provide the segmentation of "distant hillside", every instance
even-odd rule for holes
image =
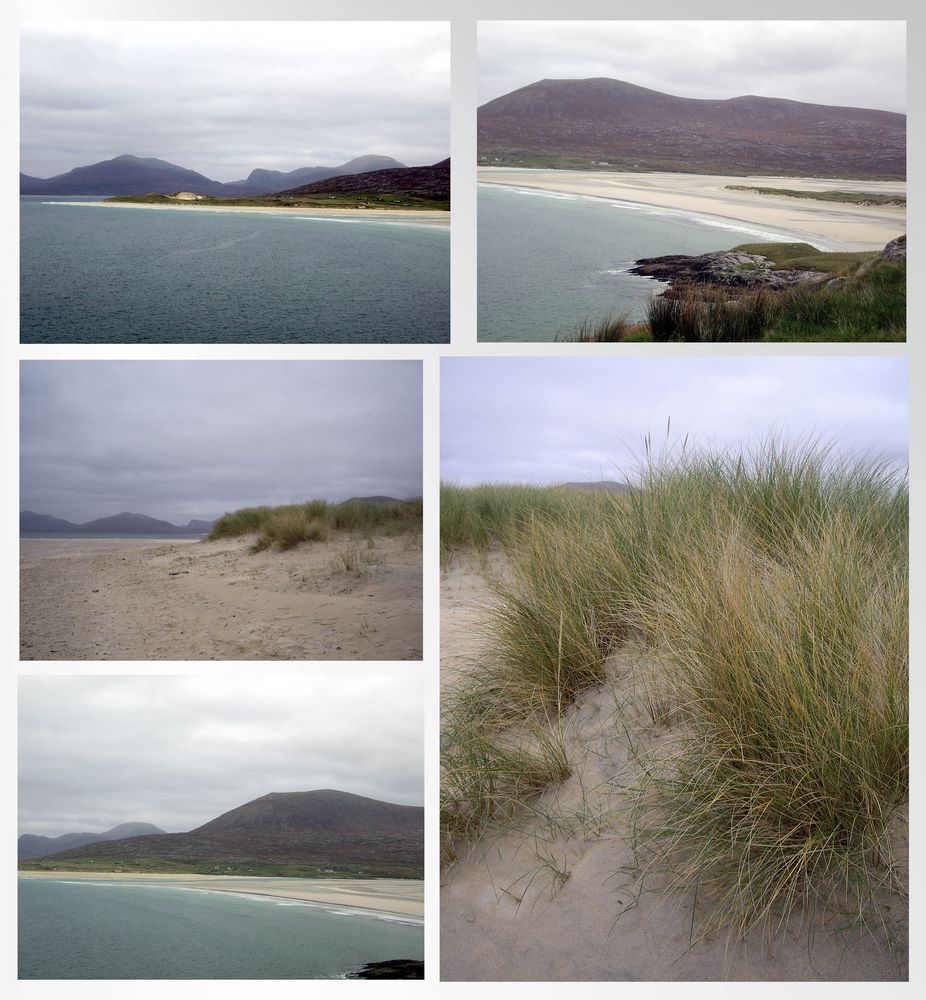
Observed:
[[[124,533],[203,534],[210,531],[215,521],[191,520],[187,525],[178,526],[166,521],[153,518],[146,515],[126,512],[79,524],[26,510],[20,512],[20,532],[65,533],[74,533],[78,532],[119,534]]]
[[[188,833],[162,834],[109,841],[64,850],[33,863],[32,868],[78,867],[93,862],[102,871],[108,866],[148,869],[185,867],[196,871],[258,869],[338,871],[353,874],[420,877],[423,864],[423,808],[404,806],[333,790],[319,790],[307,792],[271,793],[235,808]]]
[[[319,194],[337,194],[402,195],[439,200],[450,200],[450,158],[430,166],[408,167],[372,171],[346,176],[335,177],[314,183],[278,192],[276,197],[296,197]]]
[[[20,173],[20,193],[26,195],[138,195],[184,191],[205,195],[237,197],[269,194],[285,186],[308,183],[330,177],[403,166],[400,162],[388,156],[370,155],[358,157],[338,166],[317,166],[300,168],[290,172],[256,169],[244,180],[225,183],[212,180],[199,173],[159,159],[122,155],[112,159],[73,169],[45,180]]]
[[[145,835],[164,834],[163,830],[153,824],[137,822],[131,822],[119,825],[104,833],[74,833],[53,837],[25,834],[21,835],[18,840],[18,859],[26,860],[80,847],[99,842]]]
[[[730,174],[761,174],[860,178],[904,178],[906,171],[906,116],[893,112],[821,105],[752,96],[717,101],[676,97],[616,80],[599,78],[582,80],[543,80],[493,100],[478,109],[478,151],[481,164],[521,162],[528,166],[608,167],[625,170],[654,170]]]
[[[327,178],[364,172],[404,167],[405,165],[389,156],[369,155],[355,158],[342,165],[332,167],[320,166],[300,168],[289,172],[261,169],[254,169],[245,181],[225,183],[223,194],[241,196],[258,196],[273,193],[282,189],[318,182]]]
[[[631,492],[631,488],[628,484],[620,482],[603,480],[604,481],[574,482],[568,482],[556,484],[559,488],[568,489],[585,492],[613,492],[626,494]]]
[[[99,195],[141,194],[151,192],[170,192],[181,190],[213,195],[221,194],[223,185],[195,172],[159,159],[123,155],[112,159],[73,169],[63,174],[46,179],[28,178],[21,174],[20,194]]]
[[[384,504],[405,503],[408,501],[393,497],[381,495],[375,495],[373,496],[353,497],[343,501],[343,504],[377,505]]]

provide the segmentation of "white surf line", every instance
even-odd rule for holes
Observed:
[[[270,209],[254,211],[242,206],[207,206],[194,208],[177,205],[119,203],[115,204],[103,201],[74,202],[70,201],[42,201],[43,205],[140,209],[183,213],[190,215],[195,214],[238,214],[252,216],[286,218],[307,221],[342,222],[352,224],[366,224],[395,226],[445,232],[449,232],[451,215],[447,212],[447,221],[419,222],[378,217],[352,218],[341,216],[331,216],[324,214],[325,210],[319,210],[320,214],[316,214],[309,211],[304,214],[288,209]]]
[[[272,893],[253,890],[223,889],[139,879],[108,879],[99,881],[92,879],[73,879],[21,874],[20,878],[41,882],[54,882],[72,885],[86,885],[98,887],[127,887],[177,890],[217,896],[229,896],[263,902],[272,902],[283,906],[308,907],[325,910],[335,915],[366,916],[395,923],[403,923],[412,926],[423,926],[424,918],[395,911],[374,909],[353,904],[302,899]]]
[[[835,241],[827,241],[800,231],[758,226],[729,217],[708,213],[699,213],[688,210],[658,206],[643,202],[636,202],[605,195],[592,195],[563,192],[483,181],[478,183],[480,187],[505,190],[523,195],[551,198],[555,200],[603,202],[617,209],[636,212],[640,214],[671,218],[712,228],[718,228],[751,236],[774,242],[784,239],[806,243],[821,251],[848,251],[852,249],[849,245]]]

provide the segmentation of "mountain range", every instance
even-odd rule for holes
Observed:
[[[99,842],[146,835],[164,834],[163,830],[153,824],[137,822],[123,823],[103,833],[72,833],[54,837],[26,834],[21,835],[18,840],[18,859],[26,860],[77,848]]]
[[[318,869],[354,874],[420,877],[423,864],[423,808],[389,803],[341,791],[325,790],[267,794],[226,812],[190,832],[169,834],[161,832],[69,847],[32,861],[31,867],[48,869],[94,863],[102,870],[107,866],[156,868],[183,865],[202,870],[259,867],[287,868],[311,866]]]
[[[127,532],[131,534],[141,533],[150,534],[204,534],[210,531],[215,521],[193,519],[181,527],[166,521],[153,518],[146,515],[126,512],[79,524],[55,517],[26,510],[20,512],[20,532],[73,533],[77,532],[122,534]]]
[[[214,196],[245,197],[272,194],[285,188],[312,183],[326,178],[401,167],[405,165],[388,156],[368,155],[358,157],[337,166],[302,167],[289,172],[261,169],[252,170],[247,179],[223,183],[213,180],[199,173],[160,159],[122,155],[111,159],[80,167],[46,179],[20,174],[20,193],[24,195],[135,195],[183,191]]]
[[[486,103],[478,109],[478,155],[482,165],[564,166],[626,170],[896,179],[906,177],[906,116],[895,112],[823,105],[754,96],[709,100],[677,97],[614,79],[596,78],[580,80],[541,80]]]

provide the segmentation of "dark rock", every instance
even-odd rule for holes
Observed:
[[[354,979],[386,979],[419,980],[424,979],[424,962],[416,960],[391,960],[366,964],[362,969],[356,972],[348,973],[347,978]]]
[[[654,278],[676,284],[708,284],[728,287],[779,290],[802,282],[819,280],[826,277],[824,273],[807,270],[776,270],[771,260],[761,255],[730,251],[719,251],[696,256],[671,255],[642,259],[636,262],[630,273]]]

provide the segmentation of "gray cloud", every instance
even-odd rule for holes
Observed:
[[[543,78],[610,77],[682,97],[716,99],[748,95],[783,98],[815,103],[904,111],[906,104],[905,21],[752,21],[481,22],[479,28],[480,104]]]
[[[151,822],[170,832],[187,831],[232,808],[267,793],[332,788],[404,804],[421,805],[423,789],[423,692],[417,672],[357,672],[346,668],[333,675],[248,677],[22,677],[19,686],[19,831],[53,836],[69,832],[98,832],[128,821]]]
[[[192,517],[213,517],[242,506],[289,503],[316,497],[336,501],[356,495],[418,496],[422,493],[421,422],[421,364],[415,361],[165,362],[87,362],[24,362],[21,367],[21,507],[79,522],[127,510],[185,524]]]
[[[255,167],[286,170],[313,165],[335,165],[365,153],[387,154],[409,164],[433,163],[449,154],[449,26],[436,22],[82,22],[26,25],[21,40],[21,170],[41,178],[124,153],[162,158],[222,181],[242,179]]]
[[[551,482],[620,479],[630,473],[642,456],[644,436],[650,434],[657,449],[666,439],[667,424],[671,418],[670,441],[678,442],[687,434],[692,447],[748,448],[774,432],[790,441],[815,436],[846,451],[876,454],[906,465],[907,447],[907,372],[905,359],[865,357],[735,358],[496,358],[443,359],[441,387],[441,473],[443,479],[467,485],[487,481]]]

